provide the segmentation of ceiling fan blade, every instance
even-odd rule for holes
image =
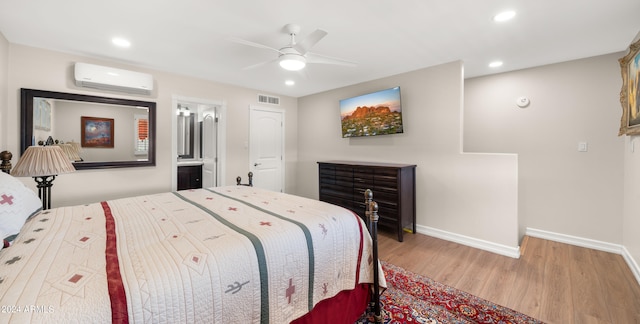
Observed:
[[[278,58],[275,59],[266,61],[248,66],[247,66],[241,69],[244,70],[249,70],[257,68],[271,63],[276,62],[280,59]]]
[[[344,59],[327,56],[314,53],[306,53],[305,57],[308,63],[329,64],[353,67],[357,67],[357,62],[349,61]]]
[[[294,45],[293,44],[293,48],[298,51],[302,56],[310,50],[314,45],[327,35],[327,32],[321,29],[317,29],[300,42]]]
[[[266,49],[278,52],[278,53],[282,54],[280,50],[269,46],[253,42],[239,38],[233,37],[227,37],[228,40],[234,42],[245,45],[251,46],[253,47]]]

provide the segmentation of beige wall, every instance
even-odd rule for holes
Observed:
[[[343,160],[392,162],[416,164],[417,222],[419,232],[455,241],[512,256],[518,256],[517,217],[517,156],[498,154],[464,154],[461,150],[461,122],[463,78],[461,61],[451,63],[299,98],[298,193],[311,198],[318,198],[318,173],[317,160]],[[342,138],[338,100],[400,85],[403,105],[404,134],[399,134],[361,138]]]
[[[248,141],[249,105],[257,105],[257,91],[148,69],[13,44],[8,44],[8,85],[3,89],[8,89],[8,105],[2,105],[1,111],[6,117],[6,142],[3,138],[0,143],[5,143],[4,148],[14,152],[13,164],[17,163],[20,142],[19,135],[19,88],[28,88],[151,101],[157,102],[157,167],[98,170],[85,170],[59,176],[55,179],[52,197],[54,207],[98,201],[140,194],[168,191],[171,189],[171,168],[174,157],[171,150],[172,136],[172,95],[196,98],[225,101],[227,106],[226,161],[226,173],[224,177],[225,184],[234,184],[236,175],[246,175],[249,169],[248,151],[245,145]],[[151,96],[131,96],[118,93],[94,91],[76,87],[72,79],[73,63],[80,61],[153,74],[155,88]],[[281,96],[281,108],[285,109],[286,121],[285,155],[286,159],[285,192],[295,192],[297,132],[297,99]],[[35,182],[27,178],[22,178],[26,184],[35,188]],[[2,64],[1,71],[7,66]]]
[[[0,152],[6,149],[7,145],[8,129],[7,106],[8,108],[8,72],[9,68],[8,59],[9,43],[1,32],[0,34]]]
[[[640,266],[638,262],[640,262],[640,208],[638,202],[640,202],[640,141],[639,136],[625,137],[625,147],[624,168],[625,172],[624,183],[624,205],[623,228],[623,245],[626,250],[624,256],[634,272],[636,278],[640,283]]]
[[[632,265],[632,269],[636,278],[640,283],[640,254],[640,160],[640,136],[625,136],[624,163],[624,193],[623,240],[623,245],[626,249],[625,254],[627,262]],[[640,40],[640,32],[633,42]]]
[[[624,139],[617,136],[621,113],[619,94],[621,84],[620,71],[617,59],[623,55],[619,53],[466,80],[465,91],[464,147],[466,152],[502,152],[517,153],[519,157],[519,212],[522,226],[530,228],[617,244],[622,244],[623,151]],[[530,105],[525,108],[516,107],[516,99],[521,96],[530,98]],[[588,142],[588,152],[578,152],[578,142]]]
[[[517,153],[519,157],[519,206],[520,232],[573,244],[622,254],[640,283],[640,208],[638,204],[640,200],[640,141],[637,136],[617,136],[622,111],[619,95],[622,83],[618,60],[626,53],[615,53],[605,55],[518,71],[465,80],[464,151]],[[528,108],[515,107],[516,98],[525,96],[532,100]],[[588,142],[588,152],[578,152],[578,142]]]

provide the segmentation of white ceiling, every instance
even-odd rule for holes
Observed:
[[[0,31],[9,42],[97,58],[252,88],[268,93],[298,97],[422,68],[458,60],[464,61],[465,77],[479,76],[621,51],[625,50],[640,30],[640,0],[341,0],[244,0],[125,0],[103,1],[81,0],[0,0]],[[265,49],[256,48],[230,41],[231,36],[277,48],[289,43],[289,36],[283,32],[283,25],[295,22],[302,27],[298,41],[319,27],[329,33],[310,51],[316,53],[359,62],[357,67],[309,64],[303,73],[284,71],[275,63],[248,70],[243,67],[276,58],[277,52]],[[504,23],[494,23],[491,17],[507,8],[517,12],[515,19]],[[110,43],[113,36],[126,37],[133,45],[127,49],[117,48]],[[490,70],[488,62],[502,59],[504,66]],[[283,84],[288,78],[296,81],[294,87]]]

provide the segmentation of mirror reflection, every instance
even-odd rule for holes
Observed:
[[[194,158],[194,126],[196,117],[194,114],[198,111],[192,112],[188,105],[179,104],[176,112],[177,116],[177,151],[178,157],[182,159],[189,158]]]
[[[155,165],[155,145],[154,141],[155,103],[131,100],[72,94],[26,89],[22,89],[22,152],[27,146],[49,144],[60,145],[78,169],[147,166]]]

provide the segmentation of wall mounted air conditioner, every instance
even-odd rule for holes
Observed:
[[[79,62],[75,64],[75,82],[77,86],[103,90],[116,91],[137,94],[149,95],[153,89],[153,77],[148,74],[96,65]]]

